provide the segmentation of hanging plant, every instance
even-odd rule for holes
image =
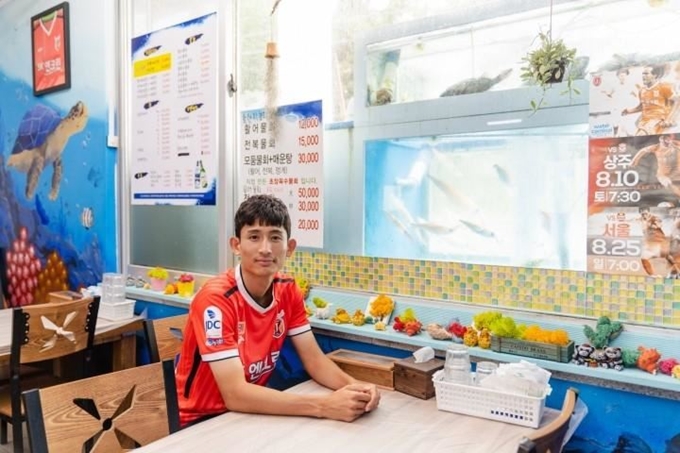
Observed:
[[[534,112],[544,105],[545,92],[552,84],[563,82],[566,74],[567,88],[560,94],[569,94],[570,98],[574,94],[580,94],[579,90],[573,85],[573,79],[571,74],[567,75],[569,69],[576,59],[576,49],[568,47],[561,39],[552,39],[552,0],[550,4],[550,26],[547,33],[539,32],[537,37],[541,46],[528,52],[521,60],[526,65],[521,68],[520,78],[526,83],[540,87],[542,91],[541,97],[538,101],[531,99],[530,104]]]

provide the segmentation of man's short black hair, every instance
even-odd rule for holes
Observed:
[[[291,234],[291,222],[287,207],[280,199],[270,195],[255,195],[249,197],[241,203],[235,215],[235,236],[240,238],[241,231],[244,226],[253,225],[271,226],[284,228],[289,239]]]

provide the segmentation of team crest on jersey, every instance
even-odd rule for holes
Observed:
[[[237,323],[238,344],[245,342],[245,322],[241,321]]]
[[[222,314],[221,310],[213,306],[208,306],[204,311],[204,328],[207,339],[222,338]]]
[[[284,317],[285,313],[282,309],[277,315],[274,327],[273,337],[275,338],[279,338],[284,335],[285,331],[285,324]]]

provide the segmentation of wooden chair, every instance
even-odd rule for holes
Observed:
[[[569,388],[566,393],[562,408],[558,417],[547,425],[537,430],[529,436],[524,437],[520,442],[518,453],[558,453],[562,452],[562,445],[572,417],[578,397],[578,390],[573,388]]]
[[[31,451],[35,453],[62,452],[120,452],[145,445],[179,430],[179,416],[173,360],[137,367],[42,389],[35,389],[23,393]]]
[[[188,314],[185,314],[152,320],[145,320],[144,327],[147,339],[151,362],[155,362],[173,359],[180,352],[183,335],[183,331],[187,322]]]
[[[46,304],[14,308],[13,313],[10,362],[9,367],[10,383],[0,389],[0,444],[7,444],[8,424],[12,424],[14,452],[23,452],[23,443],[22,424],[24,420],[21,398],[22,390],[50,385],[58,382],[50,376],[40,376],[36,378],[26,378],[21,372],[22,365],[46,361],[76,353],[85,350],[86,371],[90,362],[99,305],[99,297],[92,297],[66,303]]]

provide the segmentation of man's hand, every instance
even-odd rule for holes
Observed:
[[[379,399],[379,395],[374,385],[356,383],[358,384],[350,384],[339,389],[329,395],[322,407],[321,413],[321,417],[342,421],[351,422],[355,420],[363,414],[376,407]]]

